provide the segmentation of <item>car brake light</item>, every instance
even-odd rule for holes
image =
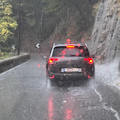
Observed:
[[[58,61],[58,58],[50,58],[48,61],[49,64],[53,64],[54,61]]]
[[[75,46],[73,45],[69,45],[65,47],[69,48],[75,48]]]
[[[89,64],[93,64],[93,59],[91,58],[84,58],[84,61],[88,62]]]

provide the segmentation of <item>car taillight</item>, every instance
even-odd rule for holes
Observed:
[[[75,48],[75,46],[73,45],[69,45],[65,47],[69,48]]]
[[[53,64],[55,62],[53,61],[58,61],[60,59],[56,58],[50,58],[48,61],[49,64]]]
[[[88,62],[89,64],[93,64],[93,62],[94,62],[92,58],[84,58],[84,61]]]

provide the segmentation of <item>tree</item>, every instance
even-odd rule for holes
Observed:
[[[20,30],[20,36],[23,43],[27,41],[38,42],[42,43],[43,41],[47,39],[53,34],[55,30],[58,31],[61,36],[64,34],[64,36],[66,35],[67,31],[70,27],[72,25],[76,25],[76,31],[79,33],[86,31],[92,26],[94,20],[92,14],[92,6],[99,0],[34,0],[11,0],[11,4],[13,7],[13,13],[18,23],[19,27],[16,29],[15,34],[15,39],[18,39],[19,33]],[[73,23],[71,25],[71,22],[75,22]],[[55,32],[56,36],[57,34],[57,32]],[[60,26],[59,28],[58,29],[58,25]],[[63,25],[63,27],[61,27],[61,26]],[[61,24],[62,23],[63,23],[65,24]]]
[[[0,0],[0,42],[4,42],[7,41],[8,38],[13,35],[14,29],[15,31],[17,27],[17,23],[14,18],[15,17],[12,17],[13,12],[12,11],[12,7],[10,3],[9,5],[9,1],[5,0]]]
[[[17,20],[18,24],[20,27],[21,34],[20,35],[22,40],[23,40],[25,35],[26,36],[29,38],[29,37],[32,38],[33,36],[33,35],[37,37],[40,35],[41,27],[41,21],[42,11],[41,0],[34,0],[36,1],[32,0],[12,0],[11,5],[12,3],[13,8],[13,12],[16,20]],[[17,39],[19,29],[17,29],[16,32],[16,37]],[[20,16],[18,16],[19,14],[20,12]],[[34,37],[33,39],[35,39]]]

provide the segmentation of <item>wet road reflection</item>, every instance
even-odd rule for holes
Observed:
[[[68,83],[66,83],[61,86],[58,85],[60,84],[55,84],[55,85],[48,88],[49,93],[48,96],[49,96],[48,101],[48,120],[70,120],[78,118],[81,118],[82,114],[86,113],[85,112],[85,108],[87,108],[87,106],[83,107],[83,102],[85,105],[85,102],[86,104],[88,99],[85,99],[87,95],[88,92],[85,92],[86,90],[86,86],[88,86],[88,84],[91,84],[87,81],[80,81],[79,84],[76,85],[76,82],[72,82],[68,87]],[[89,90],[87,91],[91,91],[90,89],[92,88],[88,88]],[[86,96],[84,97],[83,95],[84,95]],[[81,99],[80,97],[81,95]],[[86,93],[86,95],[85,94]]]
[[[48,103],[48,112],[49,116],[48,114],[49,118],[48,120],[53,120],[54,107],[53,104],[53,97],[50,97]]]
[[[60,104],[62,105],[58,107],[58,109],[57,111],[55,106],[58,106],[53,97],[54,96],[51,96],[48,101],[48,118],[49,116],[48,120],[55,120],[57,118],[58,119],[71,120],[73,117],[72,113],[71,104],[69,101],[70,100],[62,101],[61,100],[61,104],[59,101],[59,105]]]
[[[99,95],[94,91],[96,91],[94,78],[90,80],[86,81],[73,82],[70,84],[69,85],[66,83],[61,86],[57,85],[52,86],[48,88],[48,120],[114,120],[112,119],[116,120],[115,119],[114,113],[107,109],[103,106],[104,102],[100,101]]]
[[[67,102],[70,100],[68,99],[65,103],[64,105],[65,109],[64,107],[65,111],[65,120],[71,120],[73,118],[71,106],[70,102]]]
[[[5,73],[0,76],[0,97],[1,95],[0,102],[0,120],[120,120],[119,117],[120,109],[120,98],[116,91],[114,93],[113,89],[109,89],[106,85],[101,84],[97,81],[101,81],[102,77],[96,77],[96,79],[86,80],[87,81],[79,80],[75,80],[66,82],[62,84],[58,84],[50,85],[49,82],[46,82],[45,63],[41,56],[37,56],[32,58],[32,60]],[[36,57],[40,57],[39,59]]]

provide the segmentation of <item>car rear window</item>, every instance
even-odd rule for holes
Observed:
[[[51,56],[56,57],[63,57],[61,56],[70,57],[81,57],[79,56],[84,57],[89,56],[89,53],[87,48],[82,46],[80,47],[76,46],[73,48],[66,48],[66,46],[62,46],[64,47],[56,47],[54,48],[53,55]]]

